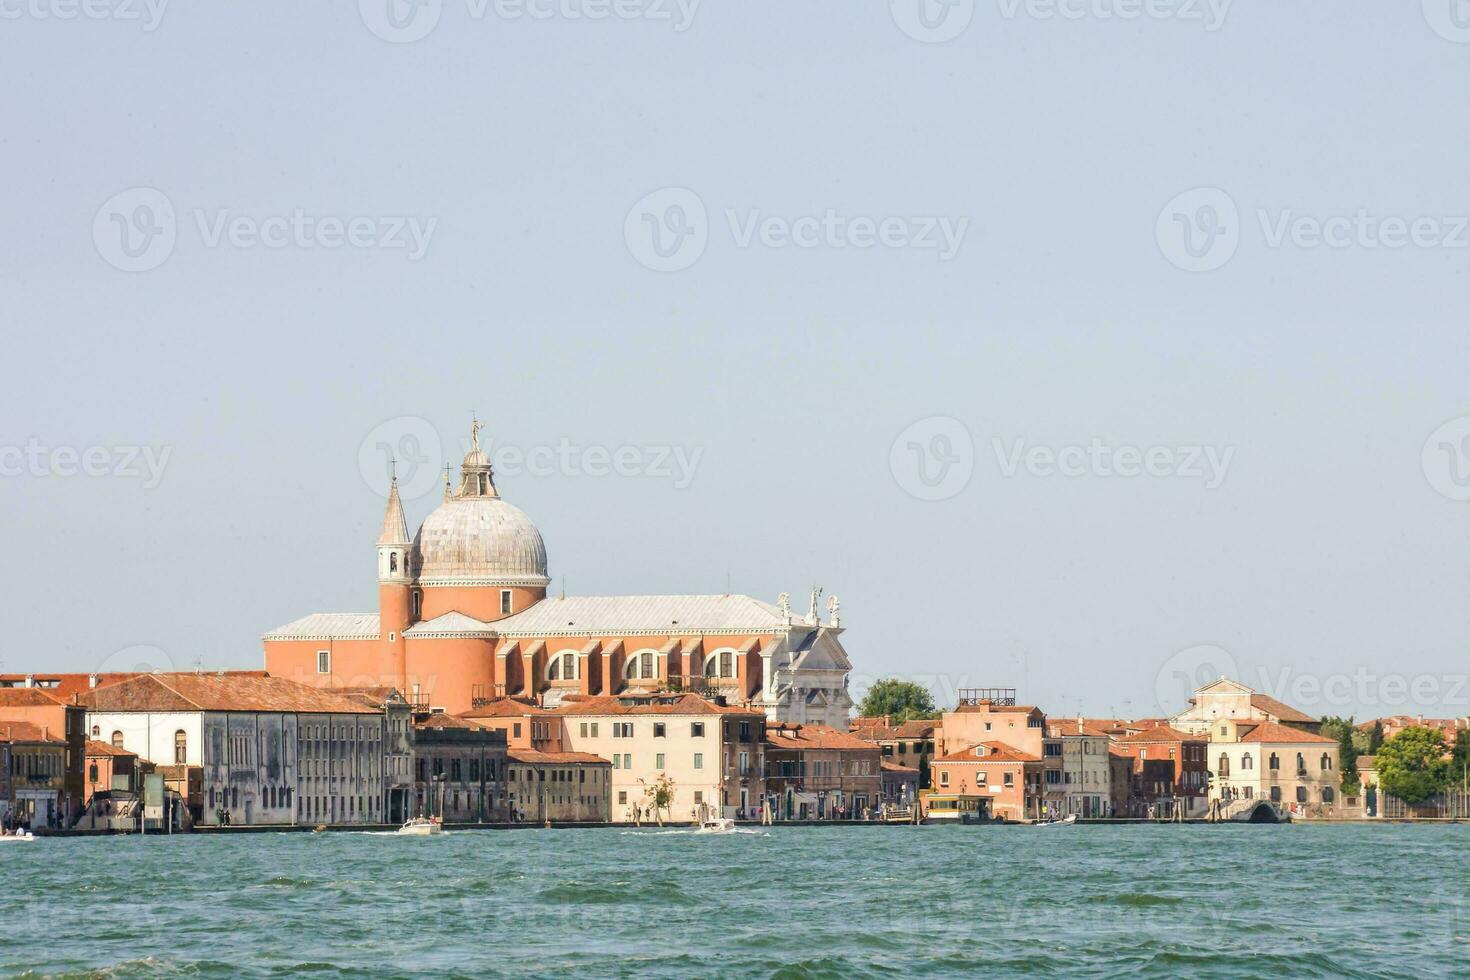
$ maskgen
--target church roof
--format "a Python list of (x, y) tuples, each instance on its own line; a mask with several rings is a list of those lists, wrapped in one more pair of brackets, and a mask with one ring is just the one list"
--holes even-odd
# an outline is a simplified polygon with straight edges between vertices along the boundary
[(204, 711), (358, 714), (377, 714), (379, 709), (371, 708), (358, 699), (346, 697), (282, 678), (235, 674), (148, 674), (92, 691), (81, 697), (82, 703), (94, 712), (187, 712)]
[(265, 634), (262, 639), (269, 640), (365, 639), (377, 639), (380, 635), (380, 615), (371, 613), (315, 613), (294, 621)]
[(592, 596), (543, 599), (524, 611), (497, 621), (493, 628), (502, 636), (682, 634), (687, 633), (753, 633), (785, 630), (785, 616), (780, 608), (745, 595), (674, 595), (670, 596)]
[(495, 636), (496, 631), (494, 626), (456, 611), (450, 611), (433, 619), (420, 622), (404, 631), (404, 637), (412, 637), (473, 636)]

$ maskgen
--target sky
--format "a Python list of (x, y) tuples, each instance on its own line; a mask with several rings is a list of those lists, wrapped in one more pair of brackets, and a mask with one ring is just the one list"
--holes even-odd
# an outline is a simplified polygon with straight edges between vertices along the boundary
[(806, 609), (814, 585), (839, 598), (856, 692), (884, 675), (919, 680), (945, 705), (964, 687), (1008, 687), (1054, 714), (1151, 716), (1179, 710), (1196, 682), (1226, 673), (1317, 715), (1470, 714), (1466, 649), (1470, 476), (1470, 13), (1459, 0), (1275, 4), (1195, 0), (931, 0), (696, 3), (690, 0), (409, 0), (219, 5), (112, 0), (0, 0), (0, 319), (7, 378), (0, 388), (0, 588), (7, 598), (0, 671), (262, 666), (261, 633), (311, 612), (375, 610), (375, 551), (390, 453), (397, 457), (413, 528), (436, 505), (441, 467), (463, 456), (473, 411), (496, 458), (498, 487), (542, 529), (556, 589), (572, 594), (741, 593)]

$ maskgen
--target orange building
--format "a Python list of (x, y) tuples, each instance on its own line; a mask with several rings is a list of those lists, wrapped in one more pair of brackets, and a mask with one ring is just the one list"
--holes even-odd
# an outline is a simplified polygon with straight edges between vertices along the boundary
[[(93, 796), (99, 792), (111, 792), (115, 787), (134, 792), (138, 787), (140, 774), (137, 754), (117, 746), (95, 740), (90, 740), (86, 742), (85, 758), (86, 762), (85, 805), (89, 805)], [(119, 780), (127, 785), (117, 786)]]
[(1043, 797), (1042, 781), (1043, 765), (1041, 756), (1019, 752), (1009, 745), (998, 742), (987, 742), (940, 756), (931, 763), (931, 776), (937, 795), (979, 796), (990, 801), (987, 810), (979, 815), (1015, 821), (1033, 820), (1040, 817)]
[(81, 813), (85, 798), (84, 773), (83, 769), (86, 737), (84, 709), (80, 705), (64, 701), (50, 691), (36, 687), (0, 687), (0, 728), (12, 723), (23, 723), (35, 726), (45, 742), (60, 741), (64, 746), (60, 791), (56, 803), (56, 811), (49, 819), (54, 826), (69, 827)]
[(487, 455), (480, 448), (476, 421), (456, 490), (446, 481), (443, 500), (411, 538), (395, 478), (377, 544), (378, 613), (312, 614), (264, 635), (265, 668), (272, 675), (330, 688), (387, 685), (401, 690), (417, 711), (440, 710), (460, 714), (508, 696), (553, 706), (568, 694), (611, 696), (635, 691), (688, 690), (756, 707), (773, 720), (846, 727), (852, 704), (846, 688), (851, 665), (843, 648), (837, 601), (828, 601), (829, 621), (819, 619), (816, 589), (807, 616), (794, 616), (784, 594), (775, 606), (744, 595), (688, 596), (547, 597), (548, 561), (542, 536), (526, 514), (500, 497)]

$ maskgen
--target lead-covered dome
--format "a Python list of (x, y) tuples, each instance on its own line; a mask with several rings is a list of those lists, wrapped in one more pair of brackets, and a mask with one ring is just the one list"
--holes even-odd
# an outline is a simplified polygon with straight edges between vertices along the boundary
[(499, 497), (489, 461), (478, 444), (479, 422), (472, 424), (472, 445), (462, 464), (460, 486), (452, 495), (446, 482), (444, 503), (426, 518), (415, 537), (412, 550), (413, 574), (420, 584), (462, 584), (541, 586), (548, 584), (546, 551), (541, 534), (524, 512)]

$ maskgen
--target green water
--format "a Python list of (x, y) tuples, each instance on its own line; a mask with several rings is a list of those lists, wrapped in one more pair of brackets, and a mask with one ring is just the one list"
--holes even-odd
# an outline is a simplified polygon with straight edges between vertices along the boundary
[(87, 976), (502, 976), (830, 977), (989, 976), (1393, 977), (1470, 976), (1470, 826), (1138, 826), (1057, 828), (791, 828), (718, 837), (633, 830), (460, 832), (433, 839), (353, 833), (74, 839), (0, 845), (0, 974)]

